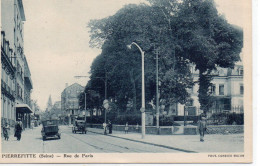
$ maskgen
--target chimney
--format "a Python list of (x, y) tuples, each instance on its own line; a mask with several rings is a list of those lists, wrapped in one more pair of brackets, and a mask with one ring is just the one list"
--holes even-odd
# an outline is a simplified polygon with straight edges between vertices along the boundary
[(66, 83), (65, 86), (66, 89), (68, 87), (68, 83)]

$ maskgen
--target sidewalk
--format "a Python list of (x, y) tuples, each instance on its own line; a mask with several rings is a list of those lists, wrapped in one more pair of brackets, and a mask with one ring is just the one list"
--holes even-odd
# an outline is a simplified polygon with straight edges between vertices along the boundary
[[(9, 134), (9, 141), (5, 141), (3, 137), (2, 137), (1, 141), (2, 149), (2, 153), (42, 153), (43, 145), (41, 134), (41, 127), (36, 127), (32, 129), (27, 129), (22, 132), (22, 136), (20, 141), (17, 141), (16, 137), (14, 137), (13, 133), (11, 134)], [(28, 148), (29, 147), (31, 148)]]
[[(215, 134), (205, 135), (205, 142), (200, 142), (199, 139), (199, 135), (146, 135), (144, 139), (141, 138), (141, 133), (131, 133), (125, 134), (124, 132), (118, 131), (113, 131), (113, 133), (106, 136), (115, 137), (132, 141), (158, 146), (175, 149), (184, 152), (196, 152), (200, 153), (215, 152), (243, 152), (244, 150), (244, 135), (242, 134), (233, 134), (227, 135)], [(102, 129), (92, 128), (88, 128), (88, 132), (91, 132), (104, 135), (104, 130)]]

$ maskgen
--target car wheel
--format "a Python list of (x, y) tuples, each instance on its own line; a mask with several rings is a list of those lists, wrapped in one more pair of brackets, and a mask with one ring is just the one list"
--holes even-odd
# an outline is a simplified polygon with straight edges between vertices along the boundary
[(43, 135), (43, 141), (47, 140), (46, 139), (45, 135), (44, 137)]

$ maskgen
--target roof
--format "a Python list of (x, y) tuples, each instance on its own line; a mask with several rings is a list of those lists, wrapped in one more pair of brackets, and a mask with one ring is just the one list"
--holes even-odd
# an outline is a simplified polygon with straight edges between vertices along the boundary
[(18, 0), (18, 5), (21, 17), (22, 21), (26, 21), (24, 10), (23, 4), (22, 0)]
[(77, 83), (73, 83), (73, 84), (65, 88), (62, 92), (63, 94), (66, 90), (67, 89), (68, 89), (74, 86), (78, 86), (84, 89), (85, 88), (81, 85)]

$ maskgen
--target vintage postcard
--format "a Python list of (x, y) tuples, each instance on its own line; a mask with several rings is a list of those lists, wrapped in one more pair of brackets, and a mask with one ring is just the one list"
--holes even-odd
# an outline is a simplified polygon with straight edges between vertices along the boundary
[(0, 163), (252, 163), (252, 152), (252, 37), (251, 0), (104, 0), (1, 0), (1, 145)]

